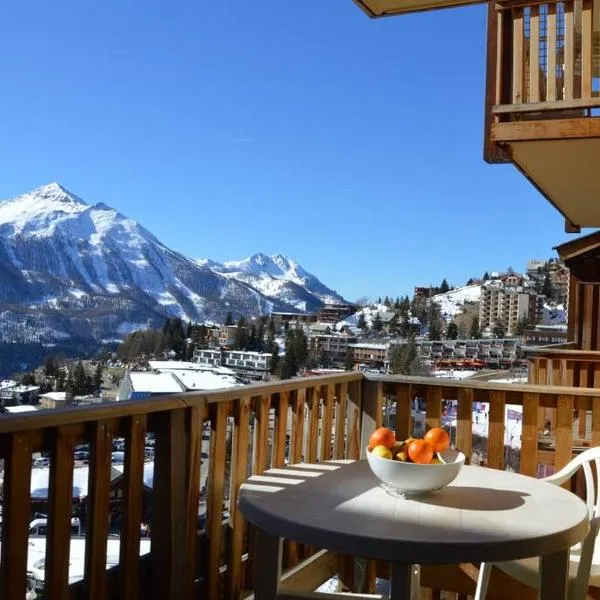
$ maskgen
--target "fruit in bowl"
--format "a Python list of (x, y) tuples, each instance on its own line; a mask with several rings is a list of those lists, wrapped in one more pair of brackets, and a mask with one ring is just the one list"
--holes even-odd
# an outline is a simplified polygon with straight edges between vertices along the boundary
[(450, 439), (447, 432), (441, 428), (432, 428), (425, 435), (423, 439), (409, 438), (403, 441), (396, 441), (394, 432), (384, 427), (378, 429), (372, 434), (367, 451), (368, 463), (375, 476), (383, 482), (391, 486), (404, 495), (416, 495), (428, 493), (441, 489), (453, 481), (457, 476), (466, 460), (463, 453), (450, 448)]

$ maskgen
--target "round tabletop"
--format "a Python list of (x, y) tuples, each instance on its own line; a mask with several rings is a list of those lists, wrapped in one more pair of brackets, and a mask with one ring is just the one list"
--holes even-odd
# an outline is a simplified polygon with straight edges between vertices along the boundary
[(447, 564), (478, 561), (495, 562), (548, 554), (562, 550), (581, 541), (588, 531), (588, 515), (585, 503), (575, 495), (560, 487), (522, 475), (488, 468), (465, 466), (455, 481), (444, 489), (424, 497), (404, 498), (380, 482), (372, 473), (366, 461), (332, 461), (324, 463), (295, 465), (253, 476), (242, 485), (239, 497), (239, 508), (248, 521), (273, 535), (360, 557), (423, 564)]

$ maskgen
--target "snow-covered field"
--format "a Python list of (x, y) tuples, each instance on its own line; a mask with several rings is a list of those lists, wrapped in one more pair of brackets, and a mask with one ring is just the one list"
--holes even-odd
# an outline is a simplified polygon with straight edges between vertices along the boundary
[(462, 308), (465, 303), (470, 303), (479, 302), (481, 295), (481, 285), (471, 285), (469, 286), (463, 286), (442, 294), (437, 294), (431, 298), (439, 306), (442, 317), (448, 321), (450, 321), (458, 314), (462, 312)]

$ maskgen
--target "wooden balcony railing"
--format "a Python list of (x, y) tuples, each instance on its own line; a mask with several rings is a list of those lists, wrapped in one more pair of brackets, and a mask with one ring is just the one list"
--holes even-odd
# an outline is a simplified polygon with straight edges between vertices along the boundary
[[(226, 390), (39, 413), (32, 415), (0, 417), (0, 456), (4, 459), (3, 518), (0, 569), (0, 588), (3, 598), (25, 598), (27, 584), (28, 530), (30, 520), (32, 452), (50, 452), (50, 473), (44, 591), (47, 598), (189, 598), (199, 593), (208, 600), (238, 600), (252, 592), (252, 532), (235, 507), (239, 486), (248, 475), (299, 461), (321, 461), (333, 458), (360, 458), (372, 430), (395, 408), (395, 426), (399, 437), (406, 438), (413, 430), (412, 408), (416, 399), (424, 406), (426, 426), (439, 426), (451, 400), (456, 407), (456, 425), (451, 430), (455, 442), (469, 457), (476, 456), (492, 468), (513, 468), (536, 477), (540, 463), (560, 467), (568, 462), (577, 447), (600, 443), (600, 389), (444, 381), (431, 378), (367, 376), (355, 372)], [(351, 580), (353, 561), (286, 541), (284, 588), (315, 587), (339, 571), (344, 582)], [(89, 492), (85, 505), (85, 571), (83, 580), (69, 587), (69, 548), (71, 533), (72, 489), (75, 445), (90, 443)], [(145, 436), (151, 432), (155, 440), (154, 475), (150, 505), (151, 553), (139, 559), (140, 525), (144, 517), (144, 456)], [(474, 591), (473, 573), (465, 567), (454, 573), (448, 567), (423, 569), (423, 585), (468, 594)], [(110, 503), (118, 500), (121, 511), (119, 564), (107, 571), (106, 560)], [(111, 454), (114, 437), (126, 440), (122, 497), (111, 492)], [(517, 405), (522, 414), (520, 450), (511, 450), (505, 423), (508, 406)], [(489, 427), (473, 435), (473, 402), (488, 402)], [(557, 420), (551, 436), (540, 441), (540, 408), (556, 408)], [(575, 414), (589, 414), (591, 426), (579, 440), (572, 427)], [(377, 567), (368, 562), (365, 592), (372, 588)], [(495, 597), (493, 581), (488, 598), (507, 597), (505, 584)], [(199, 507), (207, 505), (206, 526), (199, 517)]]
[(591, 116), (591, 109), (600, 107), (599, 87), (600, 63), (598, 20), (600, 8), (596, 0), (541, 1), (537, 0), (507, 0), (496, 3), (495, 12), (496, 69), (495, 96), (491, 113), (501, 120), (516, 118), (520, 120), (528, 118), (568, 118)]

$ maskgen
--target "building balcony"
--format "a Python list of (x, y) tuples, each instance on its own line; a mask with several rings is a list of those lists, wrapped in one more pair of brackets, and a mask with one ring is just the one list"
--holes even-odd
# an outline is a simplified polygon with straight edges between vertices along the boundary
[(485, 159), (489, 162), (512, 162), (531, 182), (565, 217), (568, 231), (576, 231), (581, 227), (600, 227), (600, 205), (597, 200), (597, 191), (600, 186), (600, 172), (594, 168), (593, 158), (600, 150), (599, 86), (600, 78), (600, 5), (594, 0), (579, 0), (563, 2), (531, 2), (516, 0), (506, 0), (495, 4), (490, 3), (488, 10), (488, 38)]
[[(475, 463), (484, 460), (489, 468), (512, 468), (530, 476), (565, 465), (579, 448), (600, 441), (600, 419), (593, 418), (581, 437), (571, 425), (583, 411), (597, 412), (597, 390), (568, 387), (500, 384), (397, 376), (366, 375), (354, 372), (214, 391), (72, 409), (48, 410), (28, 416), (0, 416), (0, 449), (5, 466), (3, 486), (3, 517), (0, 584), (4, 598), (23, 598), (32, 584), (48, 598), (153, 598), (180, 599), (200, 596), (209, 600), (240, 600), (253, 591), (251, 531), (235, 506), (240, 485), (250, 475), (290, 463), (323, 461), (333, 458), (360, 459), (372, 431), (395, 406), (395, 428), (401, 440), (412, 434), (411, 409), (418, 398), (428, 427), (441, 425), (449, 402), (456, 406), (455, 424), (451, 428), (453, 442)], [(344, 574), (345, 557), (286, 541), (283, 588), (313, 590), (337, 573)], [(33, 568), (28, 553), (30, 510), (32, 503), (32, 453), (48, 452), (50, 465), (46, 512), (48, 516), (45, 558)], [(90, 457), (87, 497), (76, 504), (84, 526), (85, 544), (80, 581), (69, 585), (74, 472), (74, 451), (77, 444), (88, 444)], [(422, 584), (425, 588), (473, 596), (478, 565), (422, 567)], [(488, 598), (533, 597), (533, 593), (497, 573), (491, 582)], [(521, 448), (505, 447), (505, 412), (513, 404), (522, 412)], [(473, 432), (473, 403), (489, 402), (489, 425), (486, 429), (487, 442)], [(125, 448), (119, 488), (114, 489), (111, 459), (114, 439), (122, 439)], [(555, 409), (557, 416), (552, 438), (542, 436), (541, 410)], [(109, 533), (120, 536), (118, 556), (107, 570)], [(150, 552), (140, 557), (141, 523), (150, 524)], [(387, 566), (373, 563), (364, 586), (371, 590), (376, 574), (385, 578)], [(149, 433), (154, 441), (154, 459), (148, 463), (144, 457)]]

